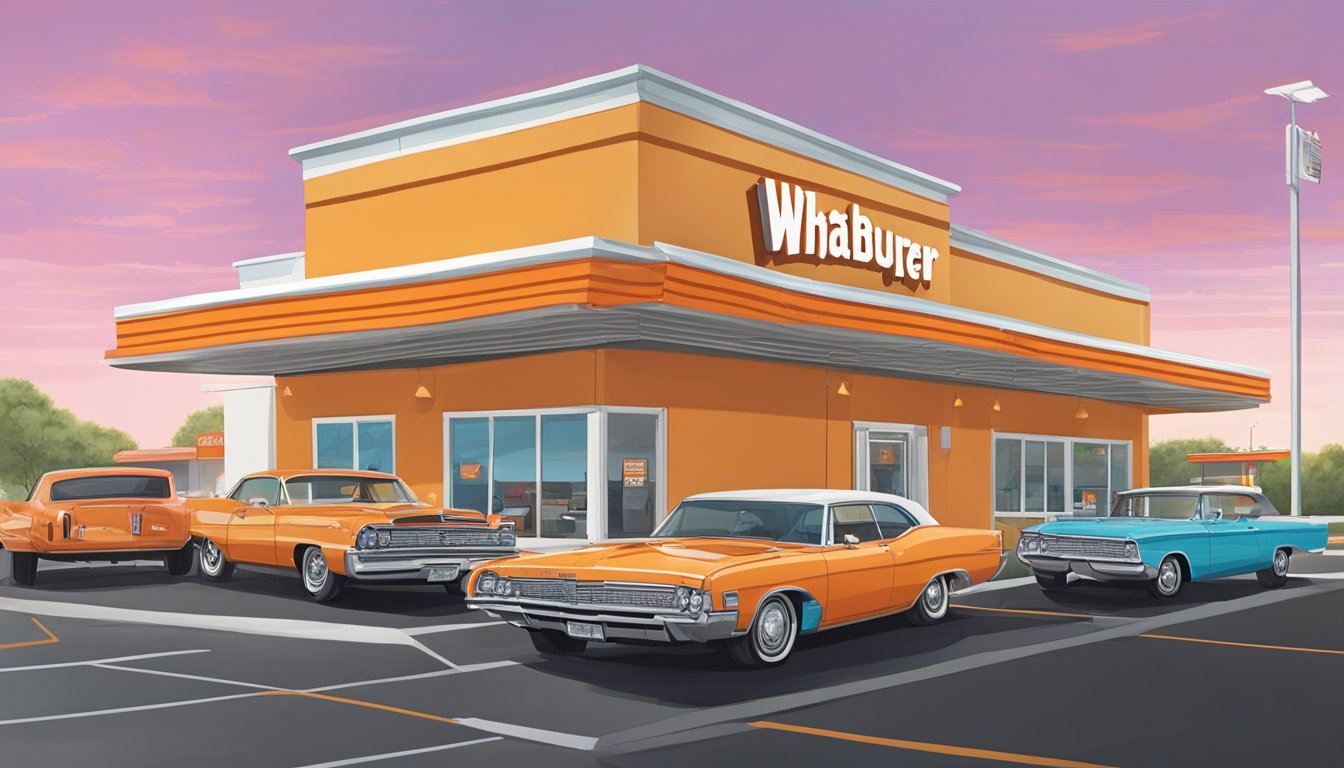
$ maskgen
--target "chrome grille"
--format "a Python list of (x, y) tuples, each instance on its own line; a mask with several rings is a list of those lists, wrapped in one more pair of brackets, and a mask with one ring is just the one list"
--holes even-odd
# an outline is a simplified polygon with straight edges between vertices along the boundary
[(429, 547), (452, 546), (499, 546), (494, 529), (485, 528), (452, 528), (432, 526), (415, 526), (417, 527), (395, 528), (391, 530), (391, 547)]
[(512, 579), (521, 598), (572, 604), (605, 605), (630, 607), (675, 609), (675, 589), (671, 587), (650, 586), (646, 587), (611, 585), (604, 582), (583, 582), (561, 579)]
[(1048, 543), (1048, 548), (1041, 554), (1052, 555), (1125, 559), (1124, 550), (1127, 541), (1120, 539), (1085, 537), (1042, 536), (1042, 543)]

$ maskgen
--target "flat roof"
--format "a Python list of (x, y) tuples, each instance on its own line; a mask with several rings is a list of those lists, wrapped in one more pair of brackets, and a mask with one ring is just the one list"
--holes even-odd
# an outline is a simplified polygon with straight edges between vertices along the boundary
[(185, 461), (198, 459), (197, 449), (193, 447), (171, 447), (167, 448), (147, 449), (133, 449), (116, 452), (112, 458), (116, 463), (154, 462)]
[(1221, 452), (1193, 453), (1187, 455), (1187, 462), (1196, 464), (1219, 463), (1273, 462), (1290, 458), (1292, 452), (1288, 450), (1262, 450), (1258, 451), (1243, 451)]

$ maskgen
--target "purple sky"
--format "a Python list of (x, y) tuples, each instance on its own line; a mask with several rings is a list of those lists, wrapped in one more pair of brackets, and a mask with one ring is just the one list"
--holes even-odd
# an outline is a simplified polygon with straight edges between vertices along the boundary
[(233, 260), (304, 248), (300, 171), (285, 153), (294, 146), (421, 114), (554, 84), (640, 61), (963, 186), (952, 202), (952, 220), (1152, 287), (1155, 346), (1267, 368), (1274, 374), (1274, 403), (1257, 411), (1153, 418), (1153, 438), (1213, 434), (1244, 446), (1255, 423), (1255, 442), (1286, 447), (1288, 436), (1287, 192), (1282, 172), (1286, 103), (1260, 94), (1264, 88), (1309, 77), (1336, 97), (1300, 111), (1300, 122), (1323, 136), (1325, 184), (1303, 189), (1305, 376), (1304, 444), (1309, 449), (1344, 438), (1344, 169), (1344, 2), (952, 2), (758, 3), (306, 3), (9, 3), (0, 39), (0, 376), (27, 376), (78, 415), (127, 430), (144, 446), (164, 445), (189, 410), (218, 401), (195, 376), (119, 371), (104, 366), (101, 352), (113, 344), (113, 306), (236, 286)]

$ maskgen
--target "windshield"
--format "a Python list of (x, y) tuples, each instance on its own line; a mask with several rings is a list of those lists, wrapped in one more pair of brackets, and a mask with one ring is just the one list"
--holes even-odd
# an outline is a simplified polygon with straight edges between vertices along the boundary
[(821, 544), (825, 509), (821, 505), (799, 503), (721, 500), (687, 501), (678, 506), (653, 536), (658, 538), (706, 536), (711, 537), (744, 538), (811, 544)]
[(1193, 494), (1153, 494), (1123, 496), (1118, 499), (1111, 513), (1111, 517), (1144, 517), (1177, 520), (1189, 520), (1197, 516), (1198, 508), (1198, 496)]
[(413, 494), (401, 481), (393, 478), (374, 478), (357, 476), (322, 475), (318, 476), (296, 476), (286, 481), (286, 487), (291, 505), (298, 505), (380, 503), (413, 503), (417, 501)]
[(52, 484), (49, 495), (53, 502), (120, 498), (153, 499), (170, 499), (169, 479), (165, 476), (124, 475), (108, 476), (80, 477), (57, 481)]

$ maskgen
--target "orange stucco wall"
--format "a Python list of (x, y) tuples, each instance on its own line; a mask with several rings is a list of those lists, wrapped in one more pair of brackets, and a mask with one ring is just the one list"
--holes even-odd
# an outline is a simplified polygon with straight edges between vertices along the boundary
[[(424, 498), (443, 499), (442, 413), (447, 412), (613, 405), (667, 408), (668, 504), (696, 492), (755, 487), (854, 487), (853, 421), (919, 424), (929, 429), (929, 484), (931, 510), (945, 525), (990, 526), (992, 432), (1016, 432), (1133, 441), (1135, 484), (1146, 482), (1147, 426), (1143, 408), (1087, 401), (1088, 420), (1076, 420), (1074, 398), (917, 382), (811, 367), (646, 350), (586, 350), (429, 368), (282, 377), (277, 382), (277, 461), (282, 469), (312, 465), (312, 418), (388, 414), (396, 417), (397, 472)], [(952, 427), (952, 449), (939, 448), (938, 429)], [(430, 400), (413, 397), (420, 383), (431, 390)], [(997, 413), (990, 407), (996, 395), (1002, 407)], [(839, 394), (841, 382), (850, 394)], [(964, 406), (952, 407), (959, 396)]]
[[(315, 277), (440, 259), (593, 235), (647, 245), (659, 240), (819, 280), (909, 295), (1130, 342), (1147, 343), (1147, 305), (1044, 279), (988, 259), (949, 248), (949, 206), (777, 148), (646, 103), (640, 103), (533, 128), (387, 160), (306, 180), (307, 276)], [(763, 175), (815, 190), (822, 211), (858, 203), (875, 223), (940, 251), (931, 285), (886, 284), (880, 273), (833, 260), (822, 263), (778, 263), (762, 246), (754, 186)]]

